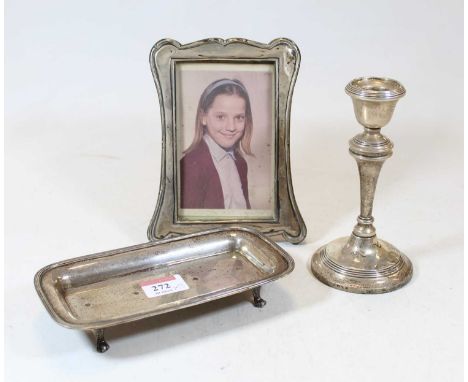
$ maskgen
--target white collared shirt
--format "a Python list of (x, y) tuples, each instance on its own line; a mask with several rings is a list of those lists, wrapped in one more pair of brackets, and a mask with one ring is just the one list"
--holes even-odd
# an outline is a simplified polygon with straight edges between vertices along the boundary
[(226, 209), (246, 209), (247, 207), (245, 198), (242, 190), (242, 186), (239, 174), (235, 162), (235, 158), (234, 151), (232, 150), (227, 151), (220, 146), (206, 133), (203, 138), (209, 149), (214, 164), (219, 176), (222, 188), (224, 201), (224, 205)]

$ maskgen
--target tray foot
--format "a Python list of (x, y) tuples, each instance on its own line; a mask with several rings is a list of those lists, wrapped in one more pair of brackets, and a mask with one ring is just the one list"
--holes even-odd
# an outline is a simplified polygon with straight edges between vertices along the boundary
[(260, 288), (262, 287), (257, 287), (252, 290), (253, 296), (253, 305), (258, 308), (262, 308), (266, 305), (266, 301), (260, 297)]
[(96, 338), (96, 348), (99, 353), (103, 353), (107, 351), (110, 347), (108, 343), (106, 341), (104, 337), (104, 329), (95, 329), (97, 330), (93, 330), (93, 332)]

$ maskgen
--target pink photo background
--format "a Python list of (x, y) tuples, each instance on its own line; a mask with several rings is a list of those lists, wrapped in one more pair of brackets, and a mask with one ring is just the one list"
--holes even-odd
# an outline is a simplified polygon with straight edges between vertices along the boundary
[(251, 143), (251, 148), (254, 156), (244, 155), (248, 165), (249, 198), (251, 203), (252, 210), (273, 210), (275, 206), (274, 173), (275, 154), (274, 135), (275, 128), (273, 110), (274, 101), (273, 94), (273, 74), (274, 66), (266, 64), (200, 64), (184, 63), (177, 66), (177, 86), (176, 90), (177, 104), (177, 114), (178, 164), (183, 155), (183, 150), (187, 149), (193, 139), (195, 128), (195, 121), (197, 108), (200, 97), (205, 88), (213, 81), (224, 78), (240, 80), (247, 89), (251, 105), (253, 120), (253, 133)]

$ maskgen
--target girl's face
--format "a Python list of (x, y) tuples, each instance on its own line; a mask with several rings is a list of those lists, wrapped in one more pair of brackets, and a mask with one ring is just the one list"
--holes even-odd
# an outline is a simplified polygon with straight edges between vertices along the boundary
[(206, 131), (217, 144), (225, 149), (230, 149), (242, 138), (245, 127), (245, 117), (246, 108), (245, 101), (242, 97), (235, 95), (220, 94), (216, 96), (208, 111), (204, 114), (202, 123), (206, 126)]

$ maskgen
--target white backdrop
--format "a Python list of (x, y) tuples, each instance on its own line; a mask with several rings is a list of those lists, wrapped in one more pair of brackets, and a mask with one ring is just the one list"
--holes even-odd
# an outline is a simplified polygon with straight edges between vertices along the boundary
[[(178, 381), (337, 381), (345, 378), (351, 381), (453, 381), (462, 379), (463, 189), (463, 88), (463, 1), (394, 0), (382, 1), (190, 1), (7, 1), (5, 5), (5, 75), (6, 277), (5, 322), (6, 381), (118, 381), (151, 379)], [(168, 36), (184, 43), (208, 37), (244, 37), (265, 43), (282, 36), (293, 39), (301, 49), (302, 62), (295, 91), (291, 119), (291, 158), (295, 195), (310, 233), (302, 245), (281, 244), (297, 261), (294, 273), (264, 288), (263, 294), (268, 303), (263, 310), (254, 309), (243, 295), (108, 331), (110, 351), (103, 355), (95, 353), (91, 340), (81, 332), (61, 328), (48, 316), (33, 288), (34, 272), (51, 262), (146, 241), (146, 229), (156, 202), (159, 185), (161, 143), (159, 106), (148, 63), (149, 50), (157, 40)], [(376, 296), (350, 295), (321, 285), (308, 270), (311, 253), (329, 240), (349, 234), (358, 213), (359, 185), (356, 165), (347, 152), (347, 141), (361, 130), (353, 116), (351, 102), (342, 89), (351, 78), (363, 75), (384, 75), (400, 80), (407, 87), (407, 96), (398, 103), (393, 120), (382, 132), (395, 142), (394, 156), (385, 163), (376, 195), (374, 213), (379, 236), (397, 246), (412, 259), (415, 271), (412, 282), (397, 292)]]

